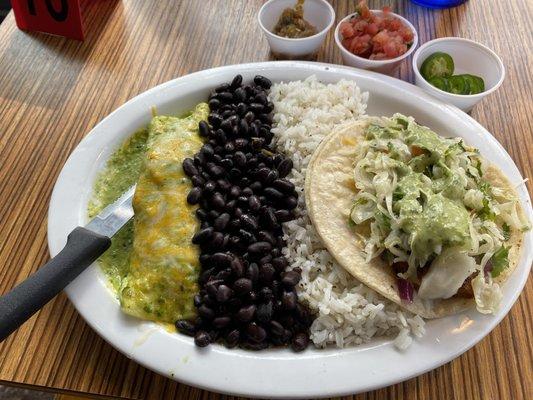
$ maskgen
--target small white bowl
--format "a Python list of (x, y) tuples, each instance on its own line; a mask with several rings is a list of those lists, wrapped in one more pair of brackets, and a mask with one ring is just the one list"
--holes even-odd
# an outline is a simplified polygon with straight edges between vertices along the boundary
[[(433, 96), (443, 101), (454, 105), (466, 112), (470, 111), (481, 99), (498, 89), (505, 77), (505, 68), (500, 58), (491, 50), (487, 47), (479, 43), (466, 39), (454, 37), (447, 37), (433, 40), (422, 45), (415, 53), (412, 62), (413, 69), (415, 74), (415, 84)], [(479, 76), (483, 78), (485, 83), (485, 91), (479, 94), (465, 95), (454, 94), (443, 91), (435, 87), (423, 78), (420, 72), (420, 68), (425, 59), (435, 52), (443, 52), (448, 54), (453, 58), (455, 67), (454, 74), (470, 74)]]
[[(412, 44), (406, 53), (396, 58), (384, 60), (372, 60), (357, 56), (346, 49), (342, 44), (342, 36), (340, 33), (340, 25), (344, 22), (349, 20), (354, 14), (351, 14), (342, 19), (337, 25), (335, 31), (335, 41), (337, 46), (340, 50), (344, 64), (350, 66), (374, 71), (390, 75), (394, 73), (400, 65), (414, 50), (418, 44), (418, 35), (416, 30), (412, 24), (405, 18), (397, 14), (391, 12), (388, 14), (402, 21), (402, 23), (410, 28), (414, 35)], [(371, 10), (372, 13), (381, 16), (384, 14), (382, 10)]]
[(282, 12), (287, 8), (291, 8), (295, 6), (297, 0), (268, 0), (261, 8), (258, 14), (258, 22), (265, 35), (270, 47), (271, 51), (276, 58), (287, 59), (312, 59), (317, 53), (325, 39), (327, 33), (331, 28), (335, 19), (335, 13), (331, 5), (325, 0), (306, 0), (303, 7), (304, 15), (304, 19), (306, 20), (317, 29), (318, 33), (312, 36), (301, 38), (287, 38), (276, 35), (272, 32)]

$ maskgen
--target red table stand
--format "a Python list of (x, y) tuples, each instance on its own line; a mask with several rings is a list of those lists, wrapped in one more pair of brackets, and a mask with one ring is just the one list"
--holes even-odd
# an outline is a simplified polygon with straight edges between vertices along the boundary
[(17, 25), (21, 30), (36, 31), (57, 35), (79, 40), (84, 40), (84, 35), (80, 7), (80, 0), (11, 0), (12, 6), (14, 12)]

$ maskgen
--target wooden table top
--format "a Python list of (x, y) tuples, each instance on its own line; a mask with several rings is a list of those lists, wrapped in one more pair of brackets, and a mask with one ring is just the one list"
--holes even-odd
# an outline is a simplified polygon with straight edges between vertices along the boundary
[[(46, 238), (47, 209), (53, 185), (67, 157), (83, 137), (106, 115), (132, 97), (160, 83), (191, 72), (217, 66), (270, 59), (268, 46), (256, 22), (256, 14), (263, 1), (227, 0), (99, 1), (88, 2), (84, 11), (87, 39), (83, 43), (35, 33), (25, 33), (17, 29), (11, 13), (0, 26), (0, 200), (0, 293), (4, 293), (49, 259)], [(52, 390), (134, 398), (229, 398), (179, 384), (145, 369), (116, 351), (92, 331), (62, 293), (0, 345), (0, 383), (42, 386)], [(390, 3), (394, 10), (409, 19), (418, 30), (422, 43), (434, 38), (448, 36), (466, 37), (486, 44), (502, 57), (508, 75), (501, 88), (474, 109), (472, 116), (496, 136), (512, 157), (525, 177), (533, 177), (533, 121), (531, 65), (533, 42), (530, 29), (531, 9), (523, 0), (473, 0), (460, 7), (443, 11), (425, 9), (406, 1), (369, 1), (372, 7)], [(533, 329), (533, 286), (530, 278), (525, 289), (507, 317), (478, 345), (450, 363), (406, 382), (376, 391), (349, 397), (356, 399), (459, 399), (533, 399), (533, 342), (527, 334)], [(341, 63), (331, 32), (319, 55), (319, 61)], [(356, 1), (332, 1), (339, 18), (353, 11)], [(399, 73), (400, 78), (412, 81), (412, 72), (408, 63), (404, 63)]]

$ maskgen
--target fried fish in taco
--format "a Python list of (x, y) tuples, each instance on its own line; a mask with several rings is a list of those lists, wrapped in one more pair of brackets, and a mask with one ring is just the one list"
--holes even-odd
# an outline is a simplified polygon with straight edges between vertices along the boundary
[(477, 149), (468, 146), (459, 138), (446, 138), (415, 122), (413, 118), (396, 114), (391, 118), (370, 118), (344, 127), (326, 138), (315, 152), (307, 170), (305, 191), (307, 207), (312, 221), (327, 248), (340, 264), (359, 280), (391, 300), (426, 318), (434, 318), (452, 314), (475, 305), (481, 313), (495, 313), (502, 297), (500, 285), (511, 274), (517, 263), (524, 232), (529, 228), (515, 190), (499, 169), (483, 160)]

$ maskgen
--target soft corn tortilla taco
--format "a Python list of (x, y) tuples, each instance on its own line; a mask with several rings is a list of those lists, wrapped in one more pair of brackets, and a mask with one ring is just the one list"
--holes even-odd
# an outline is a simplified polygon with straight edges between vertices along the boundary
[[(413, 297), (407, 300), (400, 294), (398, 286), (399, 276), (406, 276), (393, 270), (390, 259), (382, 256), (369, 256), (368, 245), (370, 235), (368, 225), (364, 223), (359, 226), (352, 221), (351, 214), (354, 204), (363, 191), (357, 187), (354, 177), (354, 162), (357, 157), (361, 158), (361, 146), (364, 141), (369, 141), (367, 131), (370, 126), (389, 126), (397, 122), (394, 118), (401, 118), (401, 124), (429, 130), (416, 124), (413, 119), (396, 114), (392, 119), (384, 118), (369, 118), (344, 126), (326, 138), (317, 149), (311, 160), (306, 174), (305, 197), (309, 215), (318, 233), (326, 247), (342, 267), (363, 283), (377, 292), (412, 312), (427, 318), (436, 318), (460, 312), (478, 303), (478, 309), (485, 313), (494, 312), (501, 297), (498, 286), (505, 281), (517, 265), (523, 236), (523, 231), (527, 229), (520, 206), (517, 199), (514, 217), (519, 216), (521, 226), (517, 222), (510, 226), (505, 223), (505, 233), (506, 239), (503, 246), (508, 262), (497, 277), (492, 278), (486, 269), (492, 260), (479, 261), (483, 254), (478, 255), (476, 263), (484, 262), (484, 267), (478, 266), (478, 279), (472, 279), (475, 272), (463, 286), (467, 286), (474, 282), (472, 296), (462, 297), (456, 293), (448, 298), (421, 298), (415, 288)], [(496, 193), (505, 192), (508, 197), (518, 198), (513, 187), (499, 169), (491, 165), (484, 167), (483, 182), (488, 182)], [(479, 224), (481, 211), (471, 210), (469, 218)], [(474, 257), (468, 257), (464, 246), (461, 258), (467, 258), (474, 266)], [(437, 252), (446, 253), (441, 247)], [(418, 288), (419, 281), (413, 285)], [(415, 272), (414, 282), (418, 279)], [(434, 254), (430, 258), (439, 256)]]

